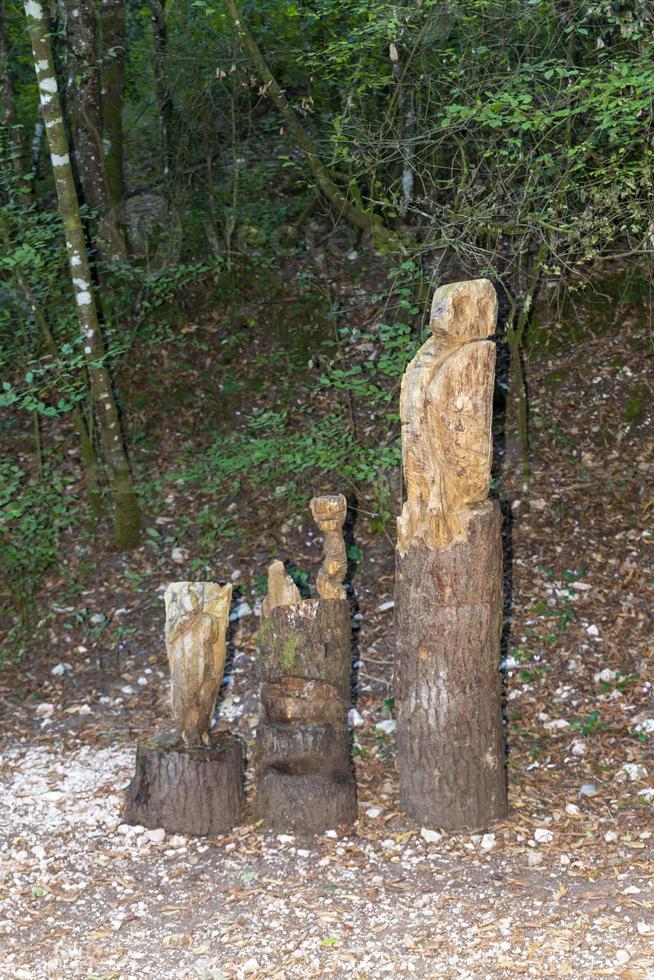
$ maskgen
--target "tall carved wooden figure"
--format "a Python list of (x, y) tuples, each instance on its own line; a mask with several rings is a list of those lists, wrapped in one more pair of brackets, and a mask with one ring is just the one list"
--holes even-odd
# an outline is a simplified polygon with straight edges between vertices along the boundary
[(434, 295), (431, 319), (432, 334), (405, 370), (401, 390), (402, 454), (407, 498), (398, 522), (396, 558), (396, 677), (401, 807), (423, 825), (448, 829), (483, 829), (506, 814), (504, 751), (501, 716), (500, 641), (502, 610), (502, 559), (499, 505), (488, 499), (492, 453), (491, 427), (496, 345), (488, 339), (496, 330), (497, 300), (493, 285), (484, 279), (443, 286)]
[(136, 773), (128, 789), (125, 819), (131, 823), (194, 835), (211, 835), (227, 832), (239, 821), (243, 799), (244, 760), (241, 741), (229, 734), (210, 735), (210, 728), (225, 665), (226, 637), (232, 588), (209, 582), (177, 582), (168, 586), (165, 594), (166, 616), (166, 643), (171, 675), (171, 697), (176, 733), (142, 740), (137, 749)]
[(310, 835), (356, 820), (356, 790), (349, 753), (348, 713), (350, 684), (351, 630), (349, 606), (342, 583), (348, 563), (341, 530), (346, 516), (346, 500), (341, 494), (316, 497), (310, 502), (314, 519), (324, 535), (325, 559), (316, 579), (319, 598), (303, 600), (280, 560), (269, 565), (268, 593), (262, 609), (262, 622), (259, 638), (262, 716), (257, 735), (256, 814), (266, 827)]

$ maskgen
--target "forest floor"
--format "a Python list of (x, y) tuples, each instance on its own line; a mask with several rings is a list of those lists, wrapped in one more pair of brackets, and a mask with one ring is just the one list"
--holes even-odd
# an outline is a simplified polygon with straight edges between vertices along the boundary
[[(198, 341), (192, 355), (169, 350), (125, 371), (124, 392), (143, 393), (142, 455), (162, 475), (148, 515), (149, 543), (130, 555), (106, 555), (98, 543), (68, 539), (63, 563), (48, 578), (38, 600), (48, 619), (21, 661), (0, 671), (0, 978), (270, 978), (415, 976), (453, 978), (654, 978), (654, 718), (647, 712), (651, 701), (654, 477), (651, 332), (645, 309), (605, 301), (612, 327), (567, 345), (561, 322), (547, 328), (565, 339), (533, 347), (529, 367), (534, 443), (529, 491), (515, 475), (503, 474), (507, 546), (513, 558), (510, 586), (510, 634), (503, 664), (507, 715), (509, 816), (486, 835), (448, 834), (414, 825), (399, 812), (394, 735), (377, 726), (392, 715), (393, 525), (373, 532), (363, 516), (354, 524), (358, 686), (354, 734), (359, 800), (359, 823), (348, 832), (336, 827), (312, 841), (264, 833), (247, 821), (232, 834), (216, 839), (191, 839), (125, 826), (121, 816), (124, 789), (132, 775), (136, 738), (170, 726), (161, 592), (169, 580), (197, 577), (191, 537), (181, 543), (170, 530), (201, 509), (204, 499), (169, 466), (181, 444), (200, 453), (208, 428), (235, 426), (244, 400), (275, 404), (285, 337), (247, 308), (249, 330), (221, 315), (201, 317), (189, 330)], [(271, 554), (290, 559), (314, 577), (322, 556), (306, 514), (294, 515), (261, 490), (244, 487), (219, 503), (233, 523), (212, 542), (211, 576), (240, 586), (230, 636), (231, 659), (217, 726), (238, 731), (252, 745), (259, 714), (254, 664), (260, 584)], [(198, 394), (210, 384), (225, 394), (214, 412)], [(230, 367), (221, 367), (211, 353), (232, 337)]]

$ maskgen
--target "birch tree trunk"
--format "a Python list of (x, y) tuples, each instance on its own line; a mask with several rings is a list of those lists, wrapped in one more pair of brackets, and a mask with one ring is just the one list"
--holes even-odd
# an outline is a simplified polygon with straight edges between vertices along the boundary
[(43, 8), (37, 0), (25, 0), (25, 9), (32, 48), (41, 104), (50, 152), (60, 213), (62, 219), (79, 323), (84, 342), (83, 349), (97, 416), (99, 434), (105, 462), (108, 468), (114, 511), (114, 531), (116, 544), (121, 550), (133, 547), (140, 542), (140, 512), (122, 436), (119, 414), (105, 360), (106, 354), (93, 293), (91, 274), (68, 147), (54, 66), (48, 26)]
[(410, 363), (402, 380), (401, 405), (403, 464), (407, 496), (399, 521), (396, 560), (396, 683), (401, 803), (406, 812), (424, 825), (452, 830), (481, 829), (506, 814), (506, 797), (499, 672), (502, 607), (502, 560), (499, 505), (487, 499), (492, 455), (491, 423), (495, 356), (495, 344), (487, 339), (496, 331), (497, 299), (490, 281), (481, 280), (442, 287), (434, 296), (431, 324), (433, 334)]

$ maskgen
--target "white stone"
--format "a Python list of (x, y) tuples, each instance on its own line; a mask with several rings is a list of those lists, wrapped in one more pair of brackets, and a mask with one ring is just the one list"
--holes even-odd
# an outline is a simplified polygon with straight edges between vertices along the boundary
[(604, 840), (608, 843), (615, 843), (618, 839), (618, 834), (614, 831), (607, 831), (604, 836)]
[(54, 705), (49, 703), (43, 702), (36, 707), (35, 716), (40, 719), (48, 718), (52, 716), (54, 712)]
[(495, 834), (491, 833), (487, 833), (482, 836), (480, 844), (480, 849), (487, 851), (493, 849), (496, 843), (496, 839)]
[(537, 828), (534, 834), (534, 838), (536, 842), (542, 844), (546, 844), (552, 842), (554, 835), (552, 831), (548, 829), (544, 828)]
[(166, 834), (165, 829), (161, 828), (156, 829), (148, 830), (145, 835), (150, 842), (155, 843), (161, 843), (164, 841)]
[(379, 817), (383, 812), (381, 808), (377, 807), (370, 807), (366, 812), (366, 816), (371, 819), (375, 819)]
[(645, 766), (634, 763), (627, 763), (623, 765), (623, 770), (630, 781), (636, 781), (647, 777), (647, 770)]
[(572, 803), (568, 803), (565, 807), (565, 812), (572, 816), (580, 814), (580, 809), (577, 805)]
[(390, 600), (380, 604), (377, 608), (377, 611), (385, 611), (394, 608), (395, 604), (394, 600)]
[(420, 832), (421, 837), (428, 843), (439, 843), (442, 839), (442, 834), (436, 831), (423, 827)]
[(387, 719), (381, 722), (380, 722), (375, 725), (375, 729), (382, 732), (386, 734), (392, 734), (396, 729), (396, 721), (393, 719)]
[(571, 754), (578, 757), (582, 756), (586, 753), (587, 749), (585, 742), (582, 740), (575, 740), (571, 746)]
[(616, 963), (620, 965), (625, 965), (630, 961), (631, 957), (628, 951), (624, 950), (618, 950), (615, 954), (614, 958)]
[(364, 726), (364, 720), (356, 708), (350, 708), (348, 715), (348, 722), (349, 726), (354, 728)]

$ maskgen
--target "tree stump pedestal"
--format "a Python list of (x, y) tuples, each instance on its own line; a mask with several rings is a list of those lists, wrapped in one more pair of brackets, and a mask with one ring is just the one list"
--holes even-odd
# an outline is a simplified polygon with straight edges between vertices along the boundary
[(188, 747), (176, 734), (166, 735), (140, 740), (137, 749), (135, 774), (127, 791), (125, 822), (155, 829), (161, 827), (168, 832), (199, 836), (213, 836), (226, 833), (239, 823), (243, 803), (244, 755), (242, 742), (235, 736), (221, 733), (210, 738), (206, 747)]

